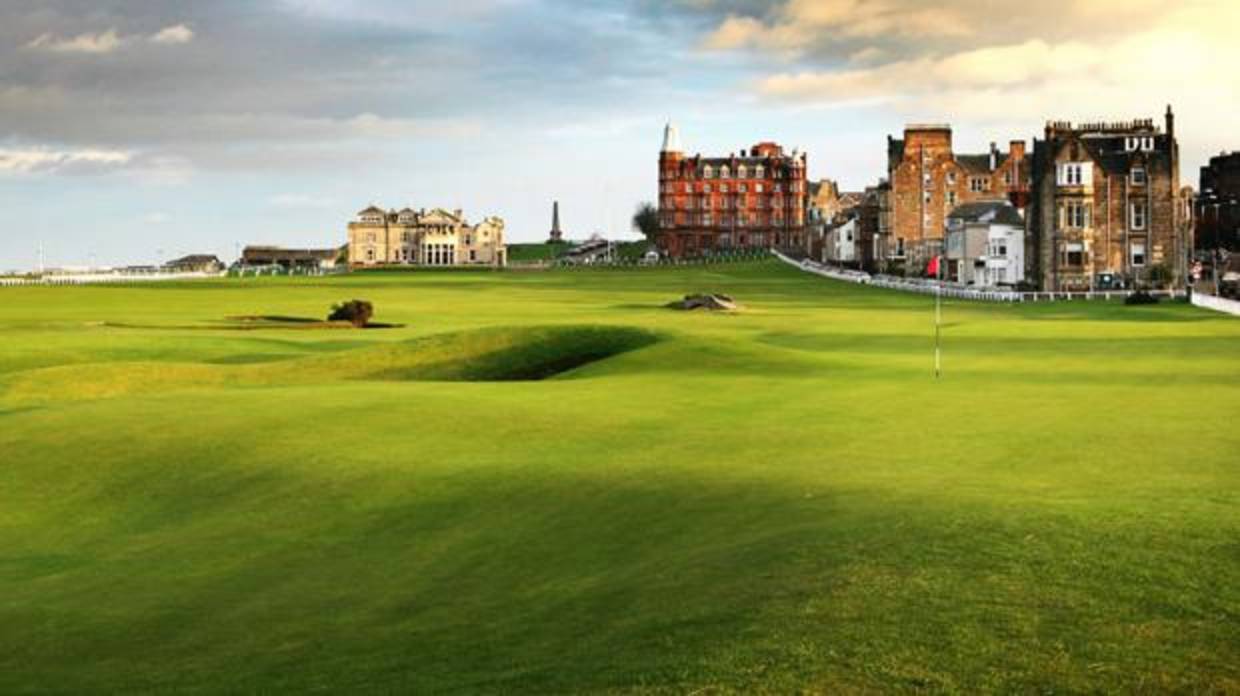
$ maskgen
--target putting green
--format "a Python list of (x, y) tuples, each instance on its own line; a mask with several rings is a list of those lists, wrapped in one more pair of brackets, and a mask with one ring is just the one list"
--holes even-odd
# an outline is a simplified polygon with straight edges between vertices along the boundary
[[(826, 281), (770, 262), (674, 269), (389, 273), (114, 287), (3, 288), (0, 297), (0, 692), (553, 692), (1240, 691), (1240, 321), (1180, 304), (1133, 308), (1099, 302), (1007, 306), (946, 303), (944, 378), (932, 378), (932, 299)], [(389, 331), (235, 328), (227, 316), (322, 316), (333, 302), (369, 299)], [(677, 313), (660, 306), (689, 292), (728, 292), (745, 307), (738, 313)]]

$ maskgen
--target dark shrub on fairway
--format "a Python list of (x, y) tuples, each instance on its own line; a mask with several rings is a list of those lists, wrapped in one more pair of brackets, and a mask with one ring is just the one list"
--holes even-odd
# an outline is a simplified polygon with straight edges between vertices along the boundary
[(333, 306), (332, 311), (328, 318), (329, 321), (348, 321), (357, 327), (365, 327), (373, 315), (373, 305), (367, 301), (356, 299)]
[(1159, 298), (1151, 294), (1145, 290), (1140, 290), (1125, 298), (1125, 305), (1147, 305), (1158, 304)]

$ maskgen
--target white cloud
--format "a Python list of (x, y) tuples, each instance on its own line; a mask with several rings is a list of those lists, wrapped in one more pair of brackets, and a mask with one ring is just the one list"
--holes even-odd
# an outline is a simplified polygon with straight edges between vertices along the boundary
[(178, 24), (166, 27), (149, 37), (150, 42), (160, 44), (183, 44), (192, 41), (195, 35), (193, 31), (185, 24)]
[(172, 220), (171, 216), (164, 212), (157, 212), (159, 211), (146, 214), (142, 218), (142, 222), (147, 224), (158, 225), (166, 224)]
[(118, 49), (128, 40), (119, 36), (114, 28), (101, 33), (83, 33), (71, 38), (62, 38), (49, 33), (45, 33), (26, 44), (26, 48), (65, 53), (106, 54)]
[[(97, 54), (96, 55), (111, 53), (142, 40), (144, 37), (133, 35), (121, 35), (114, 27), (105, 31), (96, 33), (84, 33), (68, 38), (63, 38), (51, 33), (44, 33), (26, 44), (27, 49), (48, 51), (58, 53)], [(168, 26), (144, 39), (151, 43), (165, 45), (185, 44), (193, 40), (195, 33), (184, 23)]]
[(729, 50), (743, 48), (756, 48), (792, 58), (823, 41), (866, 39), (877, 37), (958, 37), (970, 34), (973, 30), (965, 15), (949, 7), (937, 6), (927, 7), (919, 3), (911, 4), (902, 0), (789, 0), (762, 19), (751, 16), (731, 14), (703, 41), (703, 47), (710, 50)]
[(30, 148), (22, 149), (0, 148), (0, 172), (12, 174), (56, 173), (71, 173), (112, 169), (120, 168), (130, 163), (133, 158), (132, 154), (124, 151), (96, 149), (58, 150), (47, 148)]

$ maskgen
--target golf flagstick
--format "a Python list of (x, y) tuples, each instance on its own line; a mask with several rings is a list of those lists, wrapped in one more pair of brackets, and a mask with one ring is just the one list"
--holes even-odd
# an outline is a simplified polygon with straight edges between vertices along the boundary
[(941, 303), (942, 279), (942, 259), (937, 256), (935, 257), (936, 293), (935, 316), (935, 376), (937, 380), (940, 377), (941, 371)]

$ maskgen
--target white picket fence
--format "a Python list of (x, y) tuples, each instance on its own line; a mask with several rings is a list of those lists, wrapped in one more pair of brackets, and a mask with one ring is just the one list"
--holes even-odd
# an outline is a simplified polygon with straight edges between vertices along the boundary
[(1194, 292), (1191, 296), (1191, 301), (1193, 305), (1204, 308), (1225, 313), (1236, 316), (1240, 316), (1240, 301), (1220, 297), (1198, 292)]
[[(920, 294), (935, 294), (941, 291), (943, 297), (958, 299), (993, 302), (1040, 302), (1070, 300), (1105, 300), (1126, 298), (1135, 290), (1104, 290), (1080, 292), (1020, 292), (1013, 290), (994, 288), (978, 288), (943, 282), (941, 289), (935, 280), (870, 274), (862, 271), (830, 267), (808, 259), (798, 261), (776, 251), (775, 257), (806, 272), (837, 280)], [(1185, 296), (1184, 290), (1150, 290), (1151, 295), (1170, 298), (1176, 298)]]
[(98, 273), (51, 275), (34, 278), (0, 278), (0, 287), (47, 285), (78, 285), (97, 284), (138, 283), (217, 278), (220, 274), (200, 272), (127, 274), (113, 273)]

